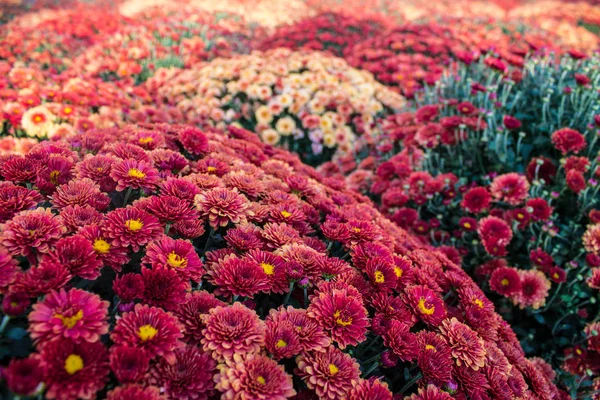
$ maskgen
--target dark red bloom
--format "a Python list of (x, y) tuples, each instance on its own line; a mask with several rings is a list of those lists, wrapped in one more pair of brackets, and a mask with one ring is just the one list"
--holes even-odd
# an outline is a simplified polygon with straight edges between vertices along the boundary
[(491, 200), (491, 196), (487, 189), (483, 187), (476, 187), (468, 190), (464, 195), (462, 200), (461, 205), (466, 211), (476, 214), (481, 212), (489, 207)]
[(519, 129), (522, 125), (521, 121), (518, 119), (514, 117), (509, 115), (505, 115), (503, 118), (503, 122), (504, 126), (508, 129), (513, 130)]
[(586, 147), (586, 143), (585, 136), (579, 132), (573, 129), (569, 128), (562, 128), (552, 133), (551, 138), (552, 142), (556, 149), (560, 151), (564, 155), (571, 152), (577, 154)]

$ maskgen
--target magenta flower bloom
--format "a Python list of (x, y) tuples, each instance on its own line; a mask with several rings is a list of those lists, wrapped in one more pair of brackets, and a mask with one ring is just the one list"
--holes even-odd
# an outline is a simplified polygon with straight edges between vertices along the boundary
[(13, 392), (18, 395), (25, 396), (33, 395), (39, 388), (44, 378), (44, 370), (41, 364), (41, 358), (36, 353), (24, 359), (12, 359), (7, 367), (3, 370), (3, 374), (7, 387)]
[(191, 204), (185, 200), (173, 196), (165, 195), (160, 196), (154, 196), (150, 197), (144, 207), (144, 210), (155, 216), (164, 224), (171, 224), (175, 222), (190, 220), (195, 220), (199, 218), (198, 211), (192, 208)]
[(429, 325), (438, 326), (446, 317), (447, 313), (445, 305), (441, 297), (433, 291), (425, 286), (410, 286), (405, 289), (405, 295), (404, 300), (412, 310), (414, 315), (415, 315)]
[(104, 210), (110, 203), (110, 199), (107, 194), (101, 192), (98, 184), (88, 178), (84, 178), (80, 180), (73, 180), (56, 188), (56, 190), (52, 196), (51, 201), (54, 208), (63, 208), (70, 205), (88, 206), (88, 205), (100, 211)]
[(195, 201), (196, 206), (203, 218), (208, 218), (210, 226), (215, 229), (226, 226), (231, 222), (235, 224), (239, 224), (246, 221), (246, 217), (248, 213), (249, 202), (245, 196), (238, 193), (237, 189), (213, 188), (196, 196)]
[(387, 383), (383, 382), (378, 379), (370, 379), (368, 380), (362, 379), (355, 385), (349, 393), (349, 399), (358, 400), (392, 400), (392, 393), (389, 389)]
[(50, 249), (66, 231), (59, 218), (55, 217), (49, 209), (39, 208), (35, 210), (21, 212), (5, 224), (1, 237), (2, 243), (11, 254), (16, 255), (28, 256), (38, 253), (47, 253)]
[(318, 351), (322, 351), (330, 345), (330, 339), (321, 326), (313, 319), (309, 317), (307, 311), (303, 309), (296, 309), (291, 306), (285, 308), (281, 307), (276, 310), (271, 310), (266, 322), (272, 321), (277, 324), (281, 324), (290, 323), (297, 334), (299, 344), (303, 352), (308, 352), (313, 350)]
[(142, 274), (144, 288), (142, 294), (142, 299), (144, 303), (170, 311), (176, 309), (180, 303), (184, 300), (186, 292), (190, 290), (189, 282), (184, 281), (178, 276), (177, 272), (171, 269), (161, 268), (154, 269), (142, 268)]
[(97, 342), (101, 335), (108, 333), (108, 308), (110, 304), (107, 300), (103, 302), (99, 296), (79, 289), (72, 289), (68, 291), (62, 290), (49, 293), (44, 300), (33, 305), (33, 311), (28, 315), (30, 337), (39, 345), (43, 346), (50, 342), (65, 338), (78, 342)]
[(99, 277), (102, 266), (102, 262), (98, 259), (91, 242), (80, 234), (74, 236), (66, 237), (59, 240), (55, 245), (54, 249), (44, 258), (52, 262), (61, 264), (68, 268), (70, 274), (74, 276), (79, 276), (85, 279), (93, 280)]
[(120, 383), (134, 383), (140, 381), (145, 375), (149, 368), (150, 360), (144, 349), (127, 345), (115, 346), (110, 347), (110, 355), (109, 357), (110, 367)]
[(113, 165), (110, 176), (117, 183), (116, 190), (119, 191), (123, 191), (128, 188), (135, 189), (140, 189), (149, 191), (153, 190), (158, 183), (160, 178), (157, 170), (148, 161), (132, 159), (125, 159)]
[(130, 400), (134, 399), (155, 400), (165, 400), (165, 397), (160, 394), (160, 389), (154, 386), (143, 386), (139, 384), (127, 384), (129, 385), (119, 386), (112, 390), (107, 393), (107, 400)]
[(0, 187), (0, 222), (4, 222), (14, 217), (18, 213), (33, 208), (42, 201), (42, 197), (38, 192), (24, 188), (24, 187), (8, 184)]
[(212, 309), (218, 306), (224, 306), (227, 304), (218, 299), (212, 294), (205, 291), (195, 291), (186, 295), (185, 301), (180, 303), (178, 308), (173, 311), (173, 313), (184, 327), (184, 333), (186, 341), (191, 342), (199, 342), (203, 338), (202, 331), (206, 326), (202, 317)]
[(239, 296), (252, 297), (258, 293), (269, 291), (269, 279), (263, 268), (257, 262), (246, 259), (241, 259), (234, 255), (230, 255), (225, 257), (217, 263), (209, 268), (208, 273), (210, 276), (209, 281), (217, 287), (214, 294), (228, 296), (234, 295)]
[(105, 231), (106, 237), (112, 239), (112, 244), (116, 246), (125, 247), (131, 247), (135, 253), (142, 247), (160, 236), (162, 232), (162, 228), (157, 218), (135, 207), (129, 206), (127, 207), (114, 210), (107, 214), (106, 218)]
[(142, 261), (143, 263), (148, 264), (153, 268), (163, 268), (175, 270), (181, 279), (198, 282), (204, 274), (202, 263), (192, 244), (188, 241), (181, 239), (174, 239), (164, 235), (159, 239), (149, 244), (146, 249), (146, 254)]

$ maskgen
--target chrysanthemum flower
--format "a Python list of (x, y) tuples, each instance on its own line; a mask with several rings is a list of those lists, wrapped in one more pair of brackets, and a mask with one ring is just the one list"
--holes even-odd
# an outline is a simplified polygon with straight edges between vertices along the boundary
[(450, 348), (442, 336), (434, 332), (422, 331), (417, 334), (417, 364), (422, 372), (426, 382), (440, 385), (451, 380), (451, 371), (453, 363), (452, 357), (450, 352)]
[(44, 377), (44, 370), (39, 355), (35, 354), (23, 359), (12, 359), (8, 365), (3, 371), (3, 376), (9, 390), (18, 395), (23, 396), (29, 396), (35, 394), (41, 387), (42, 381)]
[(112, 239), (112, 244), (116, 246), (125, 247), (131, 246), (135, 253), (142, 247), (160, 236), (162, 232), (162, 228), (157, 218), (135, 207), (129, 206), (127, 207), (114, 210), (107, 214), (104, 228), (106, 237)]
[(489, 283), (491, 289), (500, 294), (509, 297), (518, 294), (521, 290), (521, 279), (516, 268), (502, 267), (493, 271)]
[(342, 349), (349, 345), (355, 345), (365, 340), (367, 331), (369, 324), (367, 311), (364, 306), (361, 297), (356, 295), (348, 289), (353, 288), (347, 285), (343, 285), (338, 288), (328, 288), (323, 285), (319, 287), (319, 291), (312, 299), (307, 311), (309, 316), (317, 321), (321, 326)]
[(502, 201), (512, 205), (519, 205), (527, 198), (530, 185), (526, 178), (516, 173), (507, 173), (496, 177), (492, 182), (490, 186), (490, 192), (496, 201)]
[(229, 295), (251, 297), (261, 292), (266, 292), (270, 289), (270, 284), (268, 276), (263, 268), (258, 262), (245, 258), (241, 259), (234, 255), (231, 255), (224, 258), (214, 265), (211, 266), (207, 271), (210, 276), (209, 281), (217, 287), (215, 293), (218, 295), (231, 296)]
[(66, 231), (59, 218), (55, 217), (49, 209), (40, 208), (30, 211), (22, 211), (5, 224), (1, 235), (2, 243), (11, 254), (16, 255), (30, 256), (36, 253), (47, 253), (50, 249)]
[(110, 198), (105, 193), (101, 192), (98, 184), (88, 178), (84, 178), (79, 180), (73, 180), (63, 185), (58, 186), (51, 197), (51, 201), (54, 208), (62, 208), (68, 206), (68, 205), (91, 206), (100, 211), (103, 211), (110, 203)]
[(13, 217), (19, 212), (33, 208), (42, 201), (42, 197), (38, 192), (19, 186), (8, 184), (0, 187), (0, 222), (5, 222)]
[(392, 400), (392, 393), (388, 387), (387, 383), (383, 382), (378, 379), (361, 379), (350, 391), (348, 395), (348, 399), (357, 400)]
[(586, 147), (586, 143), (585, 136), (579, 132), (573, 129), (569, 128), (562, 128), (552, 133), (551, 140), (555, 148), (565, 155), (570, 152), (577, 154)]
[(461, 205), (466, 211), (476, 214), (481, 212), (489, 207), (491, 200), (491, 196), (487, 189), (483, 187), (476, 187), (468, 190), (464, 195), (462, 200)]
[(585, 250), (591, 253), (596, 255), (600, 255), (600, 224), (592, 224), (588, 225), (587, 229), (582, 238)]
[(158, 171), (148, 162), (143, 160), (125, 159), (113, 165), (109, 176), (117, 183), (116, 190), (119, 191), (123, 191), (128, 188), (135, 189), (140, 189), (150, 191), (154, 189), (159, 180)]
[(521, 308), (532, 307), (530, 308), (537, 309), (544, 305), (550, 289), (551, 285), (550, 281), (546, 277), (543, 272), (536, 270), (519, 270), (519, 274), (521, 279), (521, 291), (516, 294), (512, 297), (513, 302)]
[(101, 335), (108, 333), (108, 308), (110, 304), (108, 301), (102, 301), (98, 295), (78, 289), (72, 289), (68, 291), (63, 290), (50, 292), (43, 301), (33, 305), (33, 311), (28, 315), (30, 337), (38, 344), (45, 345), (50, 342), (65, 338), (78, 342), (95, 342), (99, 340)]
[(35, 182), (39, 168), (39, 163), (21, 156), (14, 155), (6, 160), (4, 160), (0, 166), (0, 173), (7, 181), (11, 181), (15, 183), (31, 183)]
[(196, 196), (195, 203), (202, 216), (208, 218), (210, 226), (215, 229), (226, 226), (231, 222), (235, 224), (239, 224), (245, 222), (248, 209), (249, 203), (246, 197), (238, 193), (236, 189), (214, 188)]
[(4, 289), (14, 282), (17, 276), (17, 273), (21, 271), (16, 261), (8, 254), (7, 250), (0, 246), (0, 293), (3, 293)]
[(135, 383), (140, 381), (145, 375), (148, 370), (150, 361), (149, 357), (143, 349), (137, 347), (133, 347), (125, 344), (126, 345), (115, 345), (110, 348), (109, 364), (112, 371), (115, 375), (120, 383), (124, 384), (129, 383)]
[(272, 253), (271, 253), (255, 249), (249, 251), (243, 258), (258, 264), (263, 270), (266, 275), (269, 282), (269, 291), (275, 293), (279, 293), (281, 294), (289, 291), (289, 284), (287, 278), (285, 261), (280, 257)]
[(103, 223), (104, 215), (99, 212), (93, 207), (88, 205), (82, 206), (77, 205), (73, 206), (70, 205), (60, 210), (60, 216), (63, 222), (63, 224), (67, 229), (69, 233), (76, 233), (79, 229), (92, 224), (99, 225)]
[(114, 191), (116, 187), (116, 183), (110, 175), (112, 170), (112, 166), (119, 160), (117, 158), (111, 155), (97, 154), (99, 155), (88, 155), (80, 162), (76, 166), (77, 176), (79, 179), (88, 178), (95, 182), (103, 192), (110, 192)]
[(485, 351), (483, 339), (473, 330), (453, 317), (453, 318), (444, 320), (440, 327), (440, 332), (447, 342), (451, 349), (451, 353), (455, 360), (458, 366), (464, 365), (476, 371), (485, 366)]
[(287, 244), (299, 244), (303, 242), (298, 231), (289, 225), (284, 223), (279, 224), (275, 223), (267, 223), (262, 229), (261, 236), (266, 243), (264, 244), (270, 249), (277, 249)]
[(171, 228), (175, 234), (179, 235), (182, 239), (195, 239), (201, 236), (205, 233), (204, 221), (197, 219), (199, 220), (194, 220), (180, 221), (176, 222)]
[(306, 384), (308, 388), (316, 392), (320, 399), (324, 399), (339, 400), (347, 398), (348, 393), (359, 379), (360, 372), (358, 363), (349, 355), (330, 345), (324, 352), (309, 352), (297, 357), (296, 362), (298, 367), (297, 374)]
[(447, 314), (445, 305), (440, 296), (430, 289), (425, 286), (410, 286), (404, 289), (405, 295), (404, 300), (412, 310), (415, 315), (429, 325), (437, 326), (445, 319)]
[(191, 154), (195, 155), (199, 155), (205, 153), (209, 150), (208, 138), (202, 131), (196, 128), (192, 127), (186, 127), (178, 134), (178, 138), (185, 150)]
[(286, 358), (290, 358), (299, 354), (302, 349), (298, 335), (298, 333), (292, 323), (288, 321), (276, 320), (267, 317), (266, 324), (265, 347), (268, 352), (274, 359), (279, 360)]
[(180, 199), (193, 203), (195, 196), (201, 192), (199, 188), (191, 182), (187, 180), (180, 178), (168, 178), (160, 183), (160, 190), (161, 194), (165, 195), (174, 196)]
[(159, 359), (157, 363), (152, 366), (146, 380), (150, 384), (161, 388), (161, 392), (171, 399), (208, 400), (214, 393), (214, 386), (212, 382), (213, 375), (216, 369), (216, 362), (211, 358), (210, 353), (204, 353), (195, 346), (186, 346), (175, 350), (175, 362), (169, 362), (164, 359)]
[(112, 267), (115, 271), (120, 271), (123, 265), (127, 264), (129, 260), (127, 249), (114, 245), (113, 240), (104, 236), (104, 233), (100, 226), (92, 224), (81, 228), (78, 233), (80, 235), (88, 239), (91, 243), (97, 258), (106, 266)]
[(180, 303), (184, 300), (186, 292), (190, 291), (190, 284), (182, 279), (174, 269), (160, 268), (152, 269), (143, 267), (141, 272), (144, 288), (141, 297), (144, 303), (170, 311), (176, 309)]
[(383, 334), (384, 345), (391, 350), (399, 358), (404, 361), (411, 361), (416, 357), (418, 353), (416, 335), (409, 331), (410, 326), (392, 319), (389, 326)]
[(134, 399), (155, 400), (166, 400), (166, 398), (160, 393), (160, 389), (154, 386), (144, 386), (137, 384), (127, 384), (129, 385), (119, 386), (112, 390), (107, 393), (107, 400), (130, 400)]
[(93, 280), (100, 276), (100, 270), (102, 267), (102, 263), (97, 257), (91, 242), (81, 235), (75, 235), (60, 239), (55, 245), (54, 249), (47, 255), (44, 258), (52, 262), (59, 263), (67, 267), (71, 275), (81, 277), (85, 279)]
[(419, 388), (417, 394), (413, 394), (406, 399), (413, 400), (452, 400), (453, 398), (449, 393), (442, 391), (434, 385), (429, 385), (425, 388)]
[(161, 196), (153, 196), (148, 199), (143, 208), (146, 211), (155, 216), (164, 224), (171, 224), (175, 222), (189, 220), (196, 220), (199, 216), (197, 210), (193, 209), (190, 203), (185, 200), (173, 196), (163, 195)]
[(24, 113), (21, 120), (21, 125), (29, 137), (37, 137), (41, 138), (48, 135), (49, 132), (54, 124), (56, 117), (45, 105), (39, 105), (39, 106), (31, 108)]
[(96, 398), (96, 393), (103, 388), (108, 380), (109, 371), (107, 350), (101, 342), (87, 343), (81, 343), (77, 344), (68, 340), (59, 340), (47, 344), (41, 351), (41, 356), (45, 371), (44, 382), (47, 387), (45, 394), (46, 398), (65, 400), (78, 398), (88, 400)]
[(202, 317), (212, 309), (218, 306), (224, 306), (227, 304), (218, 299), (212, 294), (205, 291), (200, 291), (196, 290), (186, 295), (186, 299), (172, 312), (184, 327), (184, 334), (185, 338), (188, 342), (195, 343), (200, 342), (203, 337), (202, 331), (206, 326)]
[(503, 220), (497, 217), (491, 216), (480, 219), (478, 226), (478, 233), (486, 251), (490, 254), (496, 256), (501, 256), (506, 255), (506, 248), (512, 239), (513, 235), (511, 227)]
[(151, 358), (161, 356), (169, 360), (175, 360), (174, 349), (180, 346), (179, 340), (182, 336), (182, 327), (173, 315), (157, 308), (144, 305), (137, 304), (133, 311), (124, 313), (123, 316), (117, 319), (116, 325), (111, 334), (111, 340), (117, 345), (129, 345), (144, 349)]
[(307, 311), (303, 309), (296, 309), (291, 306), (285, 308), (281, 307), (276, 310), (272, 309), (267, 317), (267, 321), (272, 321), (276, 323), (283, 323), (287, 322), (291, 323), (297, 333), (299, 344), (304, 352), (308, 352), (313, 350), (317, 351), (321, 351), (330, 345), (330, 338), (323, 330), (319, 324), (313, 319), (309, 317)]
[(600, 289), (600, 268), (591, 268), (591, 274), (586, 281), (589, 287), (595, 289)]
[(242, 225), (228, 230), (224, 238), (230, 248), (231, 247), (240, 252), (246, 252), (253, 249), (258, 250), (262, 249), (264, 246), (263, 242), (260, 236), (260, 228), (252, 224), (245, 225)]
[(32, 298), (43, 296), (53, 290), (58, 290), (62, 288), (69, 282), (72, 277), (65, 266), (48, 259), (44, 258), (38, 265), (30, 268), (24, 273), (18, 275), (15, 281), (11, 287), (11, 291), (21, 293), (25, 293)]
[(149, 264), (153, 269), (158, 268), (173, 269), (181, 279), (186, 280), (199, 281), (204, 273), (201, 261), (192, 244), (188, 241), (180, 239), (174, 239), (163, 235), (161, 238), (149, 244), (146, 249), (146, 253), (141, 263)]
[(264, 337), (265, 329), (264, 322), (259, 319), (257, 313), (237, 302), (230, 306), (221, 306), (211, 309), (208, 314), (203, 317), (206, 328), (202, 330), (203, 337), (201, 342), (205, 351), (211, 351), (214, 359), (221, 361), (232, 358), (234, 354), (241, 356), (245, 354), (258, 353), (264, 344)]
[(270, 358), (261, 355), (251, 354), (244, 357), (237, 354), (235, 354), (233, 359), (219, 366), (219, 372), (214, 379), (216, 383), (216, 389), (222, 393), (222, 399), (231, 400), (244, 398), (261, 399), (284, 400), (293, 397), (296, 393), (293, 387), (292, 381), (292, 377), (287, 374), (283, 367)]

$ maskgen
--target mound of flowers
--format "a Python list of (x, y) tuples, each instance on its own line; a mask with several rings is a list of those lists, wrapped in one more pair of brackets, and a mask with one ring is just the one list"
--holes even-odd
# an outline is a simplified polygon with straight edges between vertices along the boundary
[[(584, 60), (566, 58), (558, 65), (548, 60), (528, 61), (522, 74), (506, 74), (482, 64), (462, 69), (454, 76), (443, 79), (437, 91), (428, 93), (426, 104), (415, 111), (389, 117), (386, 126), (386, 140), (371, 148), (371, 156), (359, 161), (349, 157), (339, 161), (342, 171), (352, 171), (347, 180), (351, 187), (370, 195), (393, 221), (436, 245), (475, 278), (518, 335), (528, 355), (543, 357), (557, 369), (565, 386), (581, 393), (592, 393), (592, 378), (600, 374), (599, 349), (597, 345), (599, 307), (596, 299), (600, 285), (600, 255), (599, 150), (600, 114), (598, 110), (599, 58)], [(323, 169), (332, 175), (341, 168), (327, 164)]]
[(26, 155), (4, 156), (0, 162), (2, 213), (0, 279), (3, 318), (1, 325), (2, 397), (39, 395), (51, 399), (155, 399), (264, 398), (392, 399), (393, 394), (414, 400), (464, 398), (559, 398), (544, 363), (527, 359), (510, 327), (499, 317), (490, 301), (457, 264), (384, 218), (363, 197), (302, 164), (294, 154), (261, 143), (256, 135), (241, 128), (203, 132), (194, 127), (162, 124), (87, 131), (66, 141), (37, 143)]
[(377, 120), (402, 108), (405, 103), (403, 98), (374, 80), (369, 73), (352, 68), (344, 60), (315, 52), (293, 52), (288, 49), (278, 49), (266, 52), (257, 52), (228, 59), (216, 59), (211, 62), (183, 70), (174, 69), (158, 71), (146, 84), (155, 97), (156, 103), (175, 108), (182, 115), (185, 122), (202, 126), (209, 125), (219, 127), (235, 122), (248, 129), (257, 132), (266, 144), (279, 145), (299, 154), (303, 161), (312, 165), (317, 165), (330, 159), (334, 153), (350, 151), (357, 136), (372, 138), (378, 135)]
[(325, 12), (313, 17), (304, 19), (293, 24), (279, 27), (273, 34), (257, 45), (257, 50), (267, 50), (282, 47), (289, 48), (293, 50), (311, 50), (324, 51), (337, 56), (343, 56), (346, 49), (358, 42), (382, 33), (389, 23), (380, 15), (369, 17), (362, 16), (358, 17), (345, 13), (337, 12)]

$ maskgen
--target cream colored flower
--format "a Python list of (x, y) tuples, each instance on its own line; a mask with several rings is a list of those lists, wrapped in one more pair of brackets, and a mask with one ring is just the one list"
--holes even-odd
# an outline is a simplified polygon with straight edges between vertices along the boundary
[(291, 135), (296, 128), (296, 124), (293, 118), (288, 116), (286, 116), (279, 119), (278, 120), (275, 125), (275, 128), (281, 136), (287, 136)]
[(272, 129), (266, 129), (261, 132), (261, 137), (263, 141), (264, 142), (270, 145), (274, 145), (278, 143), (280, 139), (280, 135), (279, 134), (276, 130)]
[(21, 124), (28, 137), (45, 137), (54, 125), (55, 115), (50, 112), (44, 105), (41, 105), (30, 109), (25, 112), (22, 117)]
[(273, 119), (273, 115), (269, 107), (265, 105), (260, 105), (257, 109), (255, 113), (255, 117), (257, 121), (258, 124), (262, 124), (267, 125), (271, 123)]

